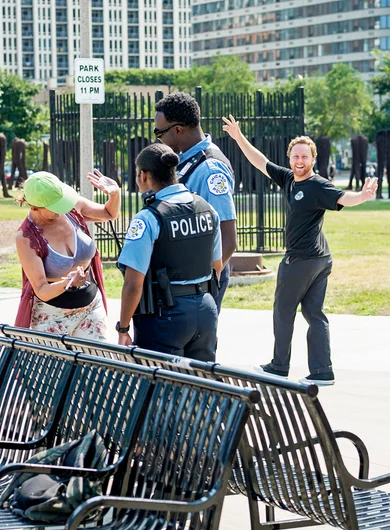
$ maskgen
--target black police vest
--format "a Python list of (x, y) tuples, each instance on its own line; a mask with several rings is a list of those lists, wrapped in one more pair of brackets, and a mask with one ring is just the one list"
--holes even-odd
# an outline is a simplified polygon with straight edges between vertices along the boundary
[(159, 222), (160, 228), (159, 238), (155, 241), (150, 266), (152, 273), (152, 280), (156, 281), (156, 270), (166, 268), (169, 281), (185, 281), (210, 275), (212, 271), (214, 236), (216, 228), (214, 217), (209, 204), (201, 197), (193, 195), (194, 199), (192, 203), (178, 204), (156, 200), (146, 206), (155, 216)]
[(213, 148), (208, 148), (208, 149), (200, 151), (195, 155), (189, 159), (182, 162), (178, 165), (177, 170), (179, 174), (179, 182), (185, 185), (193, 171), (203, 162), (208, 159), (214, 159), (223, 162), (227, 166), (231, 173), (234, 179), (234, 172), (229, 160), (227, 158), (219, 149)]

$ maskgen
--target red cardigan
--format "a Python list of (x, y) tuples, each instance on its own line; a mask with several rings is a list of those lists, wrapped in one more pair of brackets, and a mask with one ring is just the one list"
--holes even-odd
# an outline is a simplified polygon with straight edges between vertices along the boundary
[[(22, 292), (19, 306), (15, 322), (15, 326), (19, 327), (30, 328), (32, 310), (34, 297), (34, 291), (28, 279), (22, 269)], [(29, 218), (27, 217), (18, 229), (23, 232), (23, 236), (30, 240), (30, 246), (42, 260), (48, 255), (48, 243), (41, 232)], [(105, 309), (107, 314), (107, 302), (104, 290), (103, 271), (99, 253), (97, 249), (95, 255), (91, 261), (91, 268), (93, 276), (101, 293)], [(87, 225), (83, 217), (77, 210), (73, 209), (69, 214), (81, 227), (87, 235), (90, 235)]]

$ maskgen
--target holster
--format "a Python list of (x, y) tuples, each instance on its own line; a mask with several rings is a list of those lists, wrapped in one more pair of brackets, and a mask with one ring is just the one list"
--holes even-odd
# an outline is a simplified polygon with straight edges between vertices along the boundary
[(174, 298), (172, 293), (171, 284), (167, 272), (166, 268), (163, 268), (156, 270), (156, 274), (159, 290), (158, 288), (158, 293), (161, 295), (163, 303), (163, 307), (171, 308), (175, 305)]
[(220, 286), (218, 277), (216, 272), (215, 269), (213, 269), (212, 276), (210, 280), (209, 281), (209, 291), (213, 297), (214, 298), (216, 298), (219, 292)]

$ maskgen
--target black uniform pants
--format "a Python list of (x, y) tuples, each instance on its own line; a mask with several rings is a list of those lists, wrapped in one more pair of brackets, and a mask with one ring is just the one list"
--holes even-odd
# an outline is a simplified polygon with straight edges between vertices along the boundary
[(332, 267), (332, 256), (310, 259), (291, 256), (286, 256), (279, 265), (273, 315), (275, 340), (274, 347), (273, 367), (278, 370), (289, 371), (292, 338), (296, 313), (299, 304), (301, 304), (302, 313), (309, 326), (307, 334), (308, 360), (310, 374), (326, 373), (332, 370), (330, 354), (330, 347), (329, 326), (327, 318), (323, 311), (323, 305), (326, 293), (327, 283)]
[(202, 361), (215, 361), (218, 314), (215, 301), (210, 293), (200, 293), (202, 294), (175, 297), (175, 306), (171, 309), (163, 308), (153, 315), (137, 315), (133, 317), (134, 329), (134, 343), (139, 347), (169, 354), (186, 357)]

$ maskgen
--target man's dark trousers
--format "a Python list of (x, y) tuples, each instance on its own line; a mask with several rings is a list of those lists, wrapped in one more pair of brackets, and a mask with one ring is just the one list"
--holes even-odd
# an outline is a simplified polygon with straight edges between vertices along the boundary
[(332, 268), (332, 260), (331, 256), (309, 259), (292, 256), (285, 256), (279, 266), (273, 313), (275, 342), (274, 347), (274, 354), (272, 365), (275, 369), (289, 372), (291, 349), (291, 344), (296, 313), (299, 304), (301, 303), (302, 314), (309, 325), (307, 336), (308, 354), (308, 361), (310, 374), (326, 373), (332, 370), (330, 355), (330, 343), (328, 319), (322, 310), (326, 292), (328, 278)]

